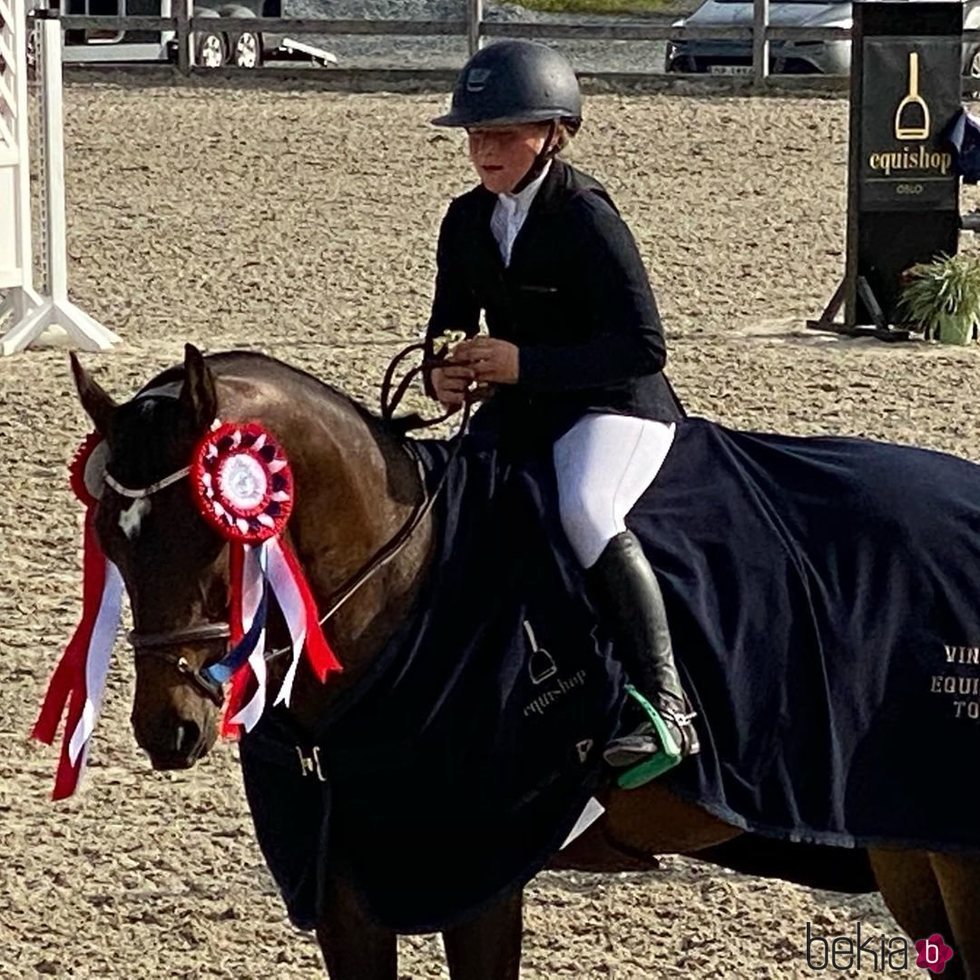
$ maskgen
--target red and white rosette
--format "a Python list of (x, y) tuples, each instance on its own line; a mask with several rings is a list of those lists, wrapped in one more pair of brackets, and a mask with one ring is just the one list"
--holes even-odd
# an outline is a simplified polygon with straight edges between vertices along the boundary
[(217, 424), (195, 448), (190, 474), (199, 510), (208, 522), (222, 535), (233, 540), (254, 544), (279, 535), (284, 528), (293, 506), (293, 479), (288, 460), (279, 444), (256, 422)]
[(230, 542), (231, 636), (232, 658), (243, 642), (250, 645), (247, 662), (255, 688), (246, 700), (250, 674), (242, 668), (233, 675), (231, 693), (226, 707), (224, 731), (231, 734), (238, 724), (251, 731), (263, 713), (266, 697), (265, 632), (266, 591), (270, 588), (282, 611), (291, 636), (292, 660), (275, 702), (289, 704), (295, 675), (304, 648), (317, 677), (322, 681), (330, 670), (341, 669), (322, 632), (314, 598), (299, 563), (282, 534), (294, 504), (294, 483), (288, 459), (275, 437), (256, 421), (216, 423), (195, 449), (189, 472), (197, 506), (204, 519)]
[(85, 508), (83, 539), (83, 607), (80, 621), (51, 677), (39, 715), (32, 732), (33, 737), (47, 744), (52, 744), (63, 714), (67, 711), (62, 748), (53, 794), (55, 800), (71, 796), (77, 788), (87, 760), (89, 745), (101, 707), (114, 643), (120, 622), (123, 585), (118, 569), (103, 553), (94, 530), (94, 511), (103, 487), (107, 447), (98, 434), (92, 432), (83, 442), (70, 465), (70, 485)]

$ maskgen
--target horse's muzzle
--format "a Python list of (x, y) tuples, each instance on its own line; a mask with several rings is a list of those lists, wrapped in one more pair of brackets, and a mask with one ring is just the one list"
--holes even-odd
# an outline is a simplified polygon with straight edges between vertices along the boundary
[(214, 737), (205, 735), (198, 724), (191, 720), (181, 720), (175, 724), (156, 727), (150, 731), (145, 731), (135, 728), (137, 742), (147, 752), (153, 769), (159, 771), (180, 770), (190, 768), (210, 750)]

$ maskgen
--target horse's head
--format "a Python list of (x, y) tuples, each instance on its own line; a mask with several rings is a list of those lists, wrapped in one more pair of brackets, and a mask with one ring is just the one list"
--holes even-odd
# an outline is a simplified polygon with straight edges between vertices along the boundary
[(210, 749), (215, 739), (222, 696), (221, 688), (201, 676), (201, 669), (224, 654), (227, 643), (227, 550), (224, 539), (207, 524), (195, 508), (185, 475), (195, 445), (218, 414), (215, 381), (199, 350), (187, 345), (183, 376), (176, 372), (172, 383), (144, 390), (129, 402), (117, 405), (72, 356), (72, 366), (81, 403), (107, 447), (104, 484), (95, 515), (95, 530), (106, 556), (119, 567), (129, 596), (134, 620), (133, 645), (136, 652), (136, 690), (132, 719), (136, 739), (157, 769), (187, 768)]

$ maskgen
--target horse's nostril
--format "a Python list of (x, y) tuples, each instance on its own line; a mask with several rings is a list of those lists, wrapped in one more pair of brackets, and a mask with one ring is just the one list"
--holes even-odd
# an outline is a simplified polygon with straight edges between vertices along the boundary
[(176, 728), (174, 740), (174, 749), (177, 754), (189, 754), (192, 749), (196, 746), (200, 736), (200, 729), (198, 725), (191, 721), (185, 721), (178, 724)]

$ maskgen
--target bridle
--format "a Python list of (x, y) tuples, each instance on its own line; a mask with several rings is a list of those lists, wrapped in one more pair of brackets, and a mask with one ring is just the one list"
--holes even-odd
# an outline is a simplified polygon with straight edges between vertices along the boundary
[[(230, 625), (223, 620), (155, 632), (130, 631), (127, 637), (136, 658), (153, 657), (170, 664), (220, 709), (224, 701), (223, 684), (227, 682), (246, 658), (239, 651), (233, 650), (215, 662), (196, 668), (174, 649), (185, 644), (227, 643), (231, 635)], [(447, 477), (468, 429), (472, 403), (467, 397), (453, 448), (434, 491), (427, 492), (424, 467), (420, 456), (408, 446), (403, 446), (412, 456), (418, 470), (422, 494), (403, 526), (356, 571), (329, 599), (326, 612), (318, 619), (321, 627), (375, 574), (398, 555), (430, 512), (444, 487)], [(132, 488), (121, 483), (106, 470), (104, 474), (105, 485), (119, 495), (131, 500), (145, 499), (187, 478), (191, 467), (185, 466), (144, 487)], [(413, 345), (396, 355), (386, 373), (382, 394), (382, 414), (389, 422), (408, 385), (403, 382), (392, 399), (390, 389), (393, 367), (403, 356), (422, 345)], [(402, 431), (434, 424), (449, 417), (451, 412), (435, 420), (414, 422), (395, 421)], [(292, 649), (289, 645), (265, 652), (264, 657), (268, 662)], [(425, 358), (422, 368), (413, 369), (410, 379), (421, 369), (438, 363), (442, 357)]]
[(171, 664), (217, 706), (221, 707), (224, 700), (222, 684), (211, 675), (211, 667), (195, 669), (186, 658), (175, 653), (172, 648), (187, 643), (211, 643), (226, 642), (230, 637), (230, 626), (223, 622), (215, 622), (155, 633), (143, 633), (133, 630), (127, 636), (136, 657), (145, 656), (155, 657)]

